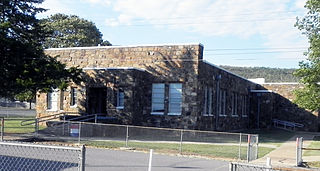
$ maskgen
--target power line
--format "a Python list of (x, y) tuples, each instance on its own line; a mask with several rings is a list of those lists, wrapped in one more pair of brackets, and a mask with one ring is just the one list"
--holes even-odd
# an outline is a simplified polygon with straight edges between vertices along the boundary
[(249, 51), (253, 50), (251, 51), (258, 50), (256, 51), (263, 50), (282, 50), (297, 49), (301, 49), (303, 50), (309, 48), (307, 47), (280, 47), (278, 48), (224, 48), (210, 49), (206, 49), (203, 51)]
[[(203, 21), (201, 22), (185, 22), (167, 23), (154, 23), (138, 24), (118, 24), (115, 26), (126, 26), (130, 27), (139, 26), (152, 26), (150, 25), (161, 26), (178, 25), (203, 25)], [(294, 18), (278, 18), (274, 19), (264, 19), (246, 20), (242, 20), (224, 21), (204, 21), (207, 23), (240, 23), (253, 22), (272, 21), (276, 21), (293, 20), (297, 20)]]
[[(142, 22), (146, 20), (151, 21), (168, 20), (185, 19), (196, 19), (211, 18), (220, 17), (237, 16), (250, 16), (260, 14), (273, 14), (290, 13), (295, 13), (302, 12), (302, 10), (279, 11), (275, 10), (276, 11), (271, 10), (269, 11), (260, 11), (241, 13), (235, 15), (225, 14), (206, 15), (202, 16), (196, 15), (198, 16), (184, 16), (170, 17), (152, 18), (141, 18), (131, 19), (131, 21), (140, 22)], [(103, 18), (104, 21), (105, 17), (102, 17), (100, 14), (99, 16), (95, 16), (96, 21), (97, 20), (103, 20), (98, 18)]]
[(250, 55), (257, 54), (261, 54), (276, 53), (290, 53), (299, 52), (303, 53), (304, 51), (293, 50), (291, 51), (272, 51), (256, 52), (245, 52), (229, 53), (222, 53), (208, 54), (205, 55), (209, 55), (220, 56), (225, 55), (241, 55), (246, 54)]

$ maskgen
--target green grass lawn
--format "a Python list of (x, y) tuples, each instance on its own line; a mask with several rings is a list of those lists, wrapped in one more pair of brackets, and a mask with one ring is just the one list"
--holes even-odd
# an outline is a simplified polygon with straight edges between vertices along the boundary
[[(4, 127), (4, 133), (22, 133), (20, 134), (26, 133), (30, 133), (35, 132), (35, 126), (33, 125), (21, 126), (21, 121), (28, 119), (33, 119), (31, 118), (5, 118)], [(40, 126), (39, 129), (43, 129), (46, 127), (44, 126)]]
[(320, 168), (320, 161), (316, 161), (314, 162), (310, 162), (306, 163), (309, 165), (307, 166), (318, 168)]
[[(183, 143), (182, 148), (182, 154), (191, 155), (197, 155), (209, 157), (227, 158), (232, 159), (237, 159), (239, 155), (239, 146), (230, 144), (225, 145), (213, 144), (203, 144)], [(245, 133), (255, 134), (259, 134), (259, 144), (263, 146), (259, 146), (258, 157), (261, 158), (275, 149), (275, 147), (279, 147), (283, 143), (296, 134), (293, 132), (282, 130), (275, 130), (251, 130)], [(148, 151), (149, 149), (153, 149), (160, 153), (180, 153), (179, 148), (179, 143), (161, 143), (139, 142), (135, 142), (129, 141), (128, 146), (136, 149), (142, 151)], [(124, 147), (125, 143), (121, 141), (88, 141), (84, 143), (90, 146), (109, 148), (117, 148)], [(247, 153), (247, 144), (243, 143), (241, 147), (241, 159), (245, 160)], [(267, 147), (262, 145), (271, 145), (274, 147)]]
[[(320, 156), (320, 150), (305, 150), (303, 154), (305, 156)], [(306, 148), (313, 148), (320, 149), (320, 141), (314, 141)]]
[[(196, 155), (208, 157), (215, 157), (222, 158), (237, 159), (239, 155), (239, 146), (229, 145), (222, 145), (200, 144), (193, 144), (190, 143), (182, 145), (182, 154), (189, 155)], [(135, 142), (129, 142), (128, 145), (130, 148), (134, 148), (140, 151), (148, 151), (150, 148), (160, 153), (172, 153), (176, 154), (180, 153), (179, 143), (155, 143)], [(90, 146), (109, 148), (119, 148), (125, 146), (125, 142), (115, 141), (88, 141), (84, 143)], [(273, 150), (272, 148), (259, 147), (259, 151), (258, 156), (261, 157)], [(247, 153), (247, 148), (244, 144), (241, 148), (241, 159), (245, 161)]]

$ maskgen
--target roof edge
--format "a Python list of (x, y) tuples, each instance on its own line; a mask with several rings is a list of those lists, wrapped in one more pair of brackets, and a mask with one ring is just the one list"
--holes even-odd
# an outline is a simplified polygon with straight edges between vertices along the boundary
[(226, 72), (232, 75), (247, 81), (253, 83), (254, 84), (258, 84), (245, 78), (240, 76), (225, 69), (220, 67), (205, 60), (202, 60), (203, 62), (207, 64), (217, 68)]
[(195, 45), (199, 46), (204, 47), (203, 44), (199, 43), (168, 43), (164, 44), (145, 44), (135, 45), (117, 46), (101, 46), (83, 47), (77, 47), (59, 48), (49, 48), (44, 50), (77, 50), (94, 49), (104, 49), (121, 48), (127, 48), (144, 47), (148, 47), (165, 46), (186, 46)]

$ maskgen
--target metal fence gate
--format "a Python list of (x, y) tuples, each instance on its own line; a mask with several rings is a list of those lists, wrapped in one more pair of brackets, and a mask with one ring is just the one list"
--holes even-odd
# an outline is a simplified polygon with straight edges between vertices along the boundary
[(68, 170), (72, 170), (85, 171), (85, 146), (77, 147), (71, 147), (53, 146), (33, 144), (22, 143), (0, 142), (0, 171), (11, 171), (13, 170), (26, 171), (47, 170), (45, 171)]

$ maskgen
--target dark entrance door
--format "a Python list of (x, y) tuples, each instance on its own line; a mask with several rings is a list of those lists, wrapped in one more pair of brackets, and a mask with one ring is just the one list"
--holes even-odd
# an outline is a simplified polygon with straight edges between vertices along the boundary
[(106, 102), (107, 92), (107, 88), (89, 88), (88, 101), (88, 110), (87, 112), (91, 114), (104, 113), (106, 113)]

